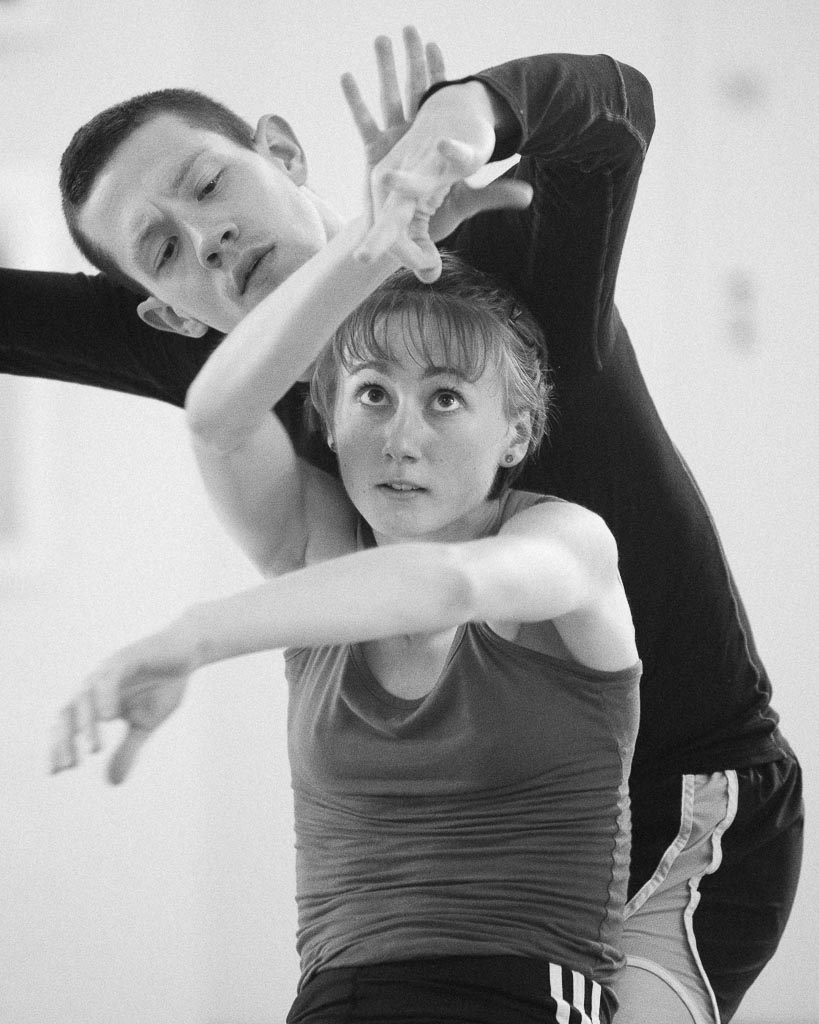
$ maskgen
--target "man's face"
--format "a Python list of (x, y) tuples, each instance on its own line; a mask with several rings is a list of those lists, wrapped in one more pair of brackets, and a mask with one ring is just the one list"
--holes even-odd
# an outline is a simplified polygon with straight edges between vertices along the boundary
[(248, 311), (325, 245), (327, 238), (324, 223), (308, 191), (300, 186), (304, 176), (294, 171), (285, 159), (273, 156), (263, 140), (254, 150), (244, 149), (222, 135), (190, 125), (173, 114), (162, 114), (138, 129), (120, 146), (98, 178), (79, 217), (79, 227), (97, 246), (106, 251), (123, 271), (183, 317), (193, 319), (223, 332), (231, 330)]

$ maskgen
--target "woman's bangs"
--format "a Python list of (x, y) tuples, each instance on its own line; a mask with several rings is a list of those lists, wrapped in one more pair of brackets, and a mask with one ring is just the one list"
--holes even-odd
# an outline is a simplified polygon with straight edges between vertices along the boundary
[[(407, 356), (421, 367), (446, 367), (469, 381), (477, 380), (486, 368), (490, 354), (497, 346), (493, 341), (493, 324), (487, 324), (485, 316), (481, 316), (465, 303), (454, 301), (451, 295), (440, 298), (433, 294), (415, 294), (384, 295), (374, 307), (367, 303), (348, 318), (339, 337), (339, 357), (348, 373), (357, 364), (369, 362), (386, 362)], [(402, 350), (396, 353), (396, 339), (400, 339)]]

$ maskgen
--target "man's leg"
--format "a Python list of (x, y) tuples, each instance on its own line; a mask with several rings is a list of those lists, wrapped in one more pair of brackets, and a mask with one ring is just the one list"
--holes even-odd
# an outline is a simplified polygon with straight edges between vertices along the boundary
[[(627, 903), (623, 945), (628, 964), (615, 989), (619, 1002), (618, 1024), (640, 1024), (661, 1019), (686, 1024), (720, 1024), (716, 999), (700, 959), (693, 923), (695, 912), (700, 901), (699, 886), (703, 877), (718, 870), (722, 860), (722, 841), (736, 814), (738, 794), (736, 772), (722, 772), (711, 775), (688, 775), (682, 777), (678, 832), (659, 860), (652, 875)], [(658, 1004), (664, 1010), (660, 1017)]]
[(723, 862), (718, 871), (703, 878), (700, 887), (700, 901), (695, 920), (698, 947), (705, 971), (714, 990), (723, 1024), (730, 1022), (746, 992), (774, 954), (788, 920), (796, 890), (801, 863), (804, 817), (800, 766), (794, 757), (737, 772), (739, 791), (737, 816), (723, 839)]
[(674, 801), (669, 782), (661, 783), (651, 795), (641, 792), (635, 834), (638, 841), (633, 868), (636, 876), (626, 914), (625, 947), (630, 962), (616, 990), (621, 1003), (617, 1024), (639, 1024), (660, 1019), (688, 1024), (728, 1024), (743, 996), (776, 949), (793, 901), (801, 856), (803, 814), (799, 765), (793, 758), (744, 770), (683, 777), (677, 833), (660, 854), (656, 841), (667, 842)]

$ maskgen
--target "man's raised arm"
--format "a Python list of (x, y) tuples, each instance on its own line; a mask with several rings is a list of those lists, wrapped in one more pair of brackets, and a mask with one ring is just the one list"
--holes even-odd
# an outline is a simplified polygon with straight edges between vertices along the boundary
[(535, 197), (529, 209), (490, 211), (477, 216), (441, 242), (517, 290), (545, 327), (553, 360), (564, 362), (584, 357), (597, 365), (604, 356), (611, 330), (614, 287), (627, 228), (646, 151), (655, 125), (650, 84), (640, 72), (605, 55), (546, 54), (512, 61), (459, 81), (433, 84), (409, 132), (372, 174), (376, 224), (366, 244), (376, 249), (390, 234), (390, 221), (398, 204), (453, 184), (453, 167), (442, 159), (448, 140), (467, 143), (491, 117), (494, 149), (481, 148), (484, 163), (520, 154), (520, 163), (501, 179), (530, 185)]

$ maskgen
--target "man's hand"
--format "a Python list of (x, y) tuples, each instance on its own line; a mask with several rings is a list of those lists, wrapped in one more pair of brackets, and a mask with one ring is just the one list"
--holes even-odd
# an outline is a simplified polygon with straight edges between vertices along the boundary
[[(423, 44), (415, 27), (407, 26), (403, 33), (406, 58), (406, 100), (402, 101), (391, 40), (383, 35), (374, 40), (383, 126), (379, 127), (363, 98), (354, 77), (348, 73), (341, 77), (342, 88), (365, 148), (368, 171), (367, 201), (372, 219), (376, 217), (385, 196), (375, 188), (374, 181), (377, 169), (411, 127), (423, 95), (430, 85), (445, 78), (444, 61), (439, 47), (434, 43)], [(391, 248), (404, 265), (415, 267), (433, 265), (438, 261), (437, 250), (429, 238), (428, 219), (442, 201), (445, 191), (425, 205), (417, 201), (404, 204), (400, 215), (401, 225), (376, 248), (359, 249), (359, 259), (374, 259)]]
[(367, 153), (370, 171), (370, 199), (373, 225), (356, 253), (361, 260), (372, 260), (389, 250), (423, 280), (432, 281), (440, 275), (440, 258), (433, 241), (447, 236), (458, 224), (481, 210), (503, 207), (523, 208), (531, 201), (531, 189), (522, 183), (501, 180), (479, 190), (469, 188), (463, 181), (482, 167), (490, 158), (495, 144), (493, 111), (482, 85), (475, 82), (442, 90), (432, 98), (410, 124), (427, 85), (444, 79), (444, 66), (440, 50), (432, 43), (424, 50), (416, 29), (408, 28), (404, 33), (408, 67), (407, 104), (409, 120), (403, 112), (391, 44), (384, 36), (376, 40), (376, 56), (385, 129), (379, 128), (351, 75), (342, 76), (342, 87)]
[(132, 644), (108, 659), (86, 679), (81, 692), (62, 709), (53, 732), (50, 765), (53, 774), (79, 764), (77, 741), (81, 737), (92, 753), (102, 750), (99, 723), (120, 719), (128, 725), (127, 732), (108, 763), (108, 780), (115, 784), (122, 782), (129, 773), (137, 755), (149, 736), (181, 704), (188, 677), (195, 667), (187, 644), (181, 641), (178, 630), (169, 629)]
[(399, 140), (409, 129), (417, 113), (421, 99), (430, 85), (445, 79), (444, 59), (440, 49), (435, 43), (423, 44), (418, 31), (409, 25), (403, 32), (406, 60), (406, 98), (402, 101), (391, 40), (385, 36), (379, 36), (374, 43), (380, 91), (380, 102), (384, 126), (380, 128), (363, 100), (354, 77), (348, 73), (343, 75), (341, 81), (343, 91), (365, 146), (368, 168), (373, 169), (390, 152)]

